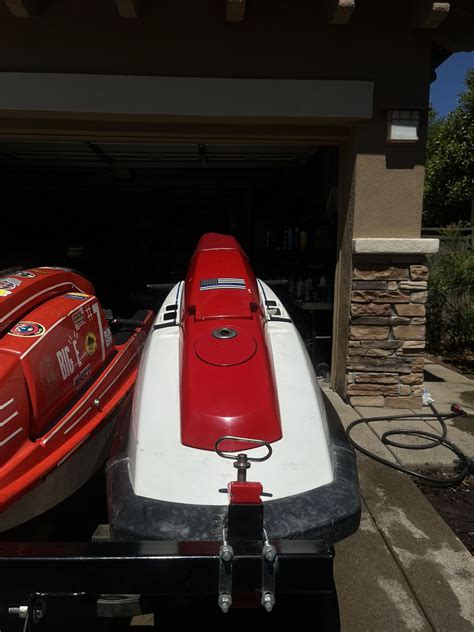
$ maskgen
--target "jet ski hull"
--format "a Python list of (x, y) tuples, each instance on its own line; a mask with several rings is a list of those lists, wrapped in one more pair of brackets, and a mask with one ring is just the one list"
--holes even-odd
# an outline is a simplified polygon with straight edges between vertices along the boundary
[(118, 432), (115, 451), (107, 467), (109, 521), (114, 539), (215, 540), (223, 537), (229, 505), (228, 483), (236, 476), (231, 462), (218, 456), (213, 448), (218, 439), (230, 435), (250, 440), (243, 444), (226, 438), (226, 451), (258, 456), (261, 450), (251, 439), (271, 445), (272, 457), (264, 463), (253, 463), (248, 477), (261, 482), (265, 529), (269, 539), (319, 539), (330, 545), (356, 531), (361, 516), (355, 456), (334, 410), (324, 398), (305, 347), (286, 309), (273, 291), (253, 274), (243, 251), (234, 239), (210, 234), (202, 239), (193, 257), (186, 281), (175, 285), (162, 305), (146, 344), (135, 389), (131, 422)]
[[(334, 480), (327, 485), (277, 500), (265, 501), (265, 526), (269, 540), (286, 539), (300, 539), (319, 540), (331, 545), (349, 536), (357, 530), (360, 520), (360, 503), (357, 470), (354, 452), (348, 444), (342, 425), (332, 405), (326, 400), (326, 410), (334, 439)], [(107, 468), (107, 491), (109, 518), (114, 540), (142, 540), (215, 541), (221, 539), (229, 504), (216, 505), (203, 505), (176, 503), (138, 496), (134, 491), (129, 474), (129, 459), (125, 451), (116, 453), (115, 458), (109, 461)], [(180, 476), (178, 467), (176, 473), (170, 472), (170, 476)]]
[[(76, 273), (56, 268), (37, 268), (12, 273), (2, 281), (7, 293), (0, 298), (4, 325), (0, 341), (0, 532), (36, 516), (66, 498), (88, 479), (105, 459), (117, 416), (131, 392), (136, 379), (139, 357), (152, 321), (152, 312), (142, 312), (143, 324), (131, 329), (120, 344), (116, 342), (91, 284)], [(71, 468), (68, 463), (73, 457), (80, 467)]]

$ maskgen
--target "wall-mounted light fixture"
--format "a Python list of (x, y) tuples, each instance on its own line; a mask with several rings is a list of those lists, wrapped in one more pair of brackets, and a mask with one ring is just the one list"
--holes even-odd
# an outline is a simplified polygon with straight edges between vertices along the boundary
[(387, 138), (387, 142), (392, 143), (416, 143), (419, 139), (420, 110), (389, 110), (388, 113)]

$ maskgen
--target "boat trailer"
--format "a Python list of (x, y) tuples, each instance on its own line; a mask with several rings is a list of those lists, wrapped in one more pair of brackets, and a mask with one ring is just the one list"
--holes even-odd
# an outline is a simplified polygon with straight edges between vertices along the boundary
[(15, 614), (26, 621), (25, 630), (31, 629), (51, 613), (79, 616), (86, 602), (96, 601), (96, 616), (110, 617), (140, 615), (139, 597), (154, 598), (215, 598), (215, 607), (227, 612), (243, 596), (258, 595), (262, 606), (269, 612), (277, 610), (279, 598), (301, 595), (327, 595), (335, 592), (332, 571), (333, 551), (317, 541), (239, 542), (230, 540), (225, 544), (218, 542), (175, 542), (7, 543), (0, 544), (0, 624), (7, 632)]
[(238, 478), (228, 484), (229, 509), (221, 541), (107, 541), (108, 528), (99, 529), (91, 542), (0, 542), (0, 629), (7, 632), (17, 628), (20, 618), (24, 632), (44, 623), (50, 617), (60, 621), (66, 616), (128, 617), (150, 611), (142, 609), (143, 600), (160, 604), (191, 605), (190, 610), (205, 599), (214, 603), (214, 611), (225, 613), (242, 608), (259, 608), (279, 616), (292, 601), (323, 598), (334, 609), (332, 630), (339, 630), (339, 618), (333, 572), (334, 548), (320, 541), (294, 539), (269, 541), (264, 528), (264, 504), (260, 498), (265, 495), (261, 483), (246, 481), (246, 475), (252, 461), (264, 460), (271, 455), (271, 445), (262, 441), (269, 451), (264, 458), (251, 458), (244, 454), (232, 455), (219, 450), (219, 444), (225, 440), (251, 441), (240, 438), (226, 436), (217, 441), (216, 450), (224, 458), (233, 458)]

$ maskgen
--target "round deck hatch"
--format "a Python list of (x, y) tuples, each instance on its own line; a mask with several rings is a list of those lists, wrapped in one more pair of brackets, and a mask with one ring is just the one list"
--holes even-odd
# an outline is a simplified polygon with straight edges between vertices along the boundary
[(195, 353), (201, 360), (209, 364), (220, 366), (231, 366), (240, 364), (249, 360), (255, 353), (257, 348), (257, 344), (254, 337), (243, 331), (230, 327), (222, 326), (206, 333), (201, 334), (197, 339), (195, 343)]

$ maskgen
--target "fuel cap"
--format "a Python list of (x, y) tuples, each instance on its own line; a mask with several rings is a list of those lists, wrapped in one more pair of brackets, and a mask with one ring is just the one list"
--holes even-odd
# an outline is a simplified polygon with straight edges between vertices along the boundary
[(235, 338), (238, 334), (238, 333), (235, 329), (231, 328), (224, 327), (220, 327), (220, 328), (215, 329), (212, 331), (212, 335), (214, 338), (221, 339), (228, 339)]
[(195, 344), (195, 352), (198, 358), (207, 363), (218, 366), (231, 366), (240, 364), (249, 360), (255, 354), (257, 347), (257, 343), (253, 336), (240, 329), (238, 330), (231, 327), (222, 326), (203, 333), (197, 338)]

